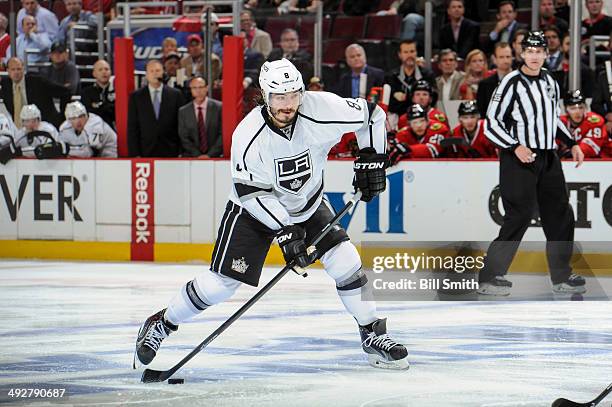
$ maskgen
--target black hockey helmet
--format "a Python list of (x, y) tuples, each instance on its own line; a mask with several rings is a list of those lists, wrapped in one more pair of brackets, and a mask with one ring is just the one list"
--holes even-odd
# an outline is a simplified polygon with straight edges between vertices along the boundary
[(548, 46), (546, 39), (542, 31), (531, 31), (526, 34), (523, 38), (521, 42), (521, 47), (524, 49), (531, 47), (540, 47), (546, 50)]
[(564, 100), (564, 105), (567, 106), (576, 105), (585, 103), (585, 100), (580, 90), (576, 90), (569, 92), (565, 95)]
[(426, 112), (421, 105), (417, 104), (413, 104), (408, 108), (407, 112), (407, 116), (409, 121), (421, 118), (427, 118), (427, 114)]
[(428, 81), (424, 80), (418, 80), (414, 85), (412, 88), (412, 92), (414, 95), (414, 92), (419, 91), (427, 91), (431, 96), (433, 93), (432, 87), (431, 85)]
[(466, 115), (479, 114), (479, 112), (475, 101), (473, 100), (468, 100), (470, 101), (465, 101), (461, 102), (458, 108), (458, 114), (459, 116)]

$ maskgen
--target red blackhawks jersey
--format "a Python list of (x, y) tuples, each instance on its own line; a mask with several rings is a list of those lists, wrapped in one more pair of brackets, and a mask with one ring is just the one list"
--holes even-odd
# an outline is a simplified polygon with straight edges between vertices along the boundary
[[(445, 114), (436, 108), (430, 107), (428, 111), (428, 119), (430, 123), (437, 122), (444, 125), (448, 131), (450, 131), (448, 119)], [(398, 122), (398, 128), (400, 131), (409, 126), (408, 125), (407, 113), (405, 113), (399, 117)]]
[(429, 125), (425, 134), (420, 137), (414, 133), (412, 129), (409, 127), (399, 131), (396, 135), (396, 141), (410, 146), (412, 152), (411, 154), (411, 158), (438, 158), (442, 153), (443, 149), (440, 144), (443, 139), (449, 136), (448, 127), (438, 122), (429, 123)]
[(496, 158), (498, 154), (496, 146), (488, 140), (484, 133), (485, 123), (485, 119), (479, 119), (475, 131), (475, 135), (471, 140), (460, 124), (455, 127), (452, 132), (452, 137), (462, 138), (467, 142), (469, 146), (453, 146), (452, 150), (446, 150), (444, 154), (448, 157), (461, 158), (473, 158), (473, 154), (468, 153), (470, 148), (476, 151), (481, 158)]
[(567, 114), (561, 116), (562, 121), (570, 131), (576, 141), (587, 158), (602, 157), (602, 150), (606, 149), (609, 142), (605, 121), (603, 117), (593, 112), (587, 112), (580, 124), (574, 125), (569, 118)]

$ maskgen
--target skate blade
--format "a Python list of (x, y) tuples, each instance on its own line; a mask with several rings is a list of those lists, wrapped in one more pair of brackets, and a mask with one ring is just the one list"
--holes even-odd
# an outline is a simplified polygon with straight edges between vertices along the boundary
[(508, 296), (512, 293), (508, 287), (482, 287), (477, 290), (477, 293), (481, 295), (496, 296)]
[(368, 362), (372, 367), (384, 369), (395, 370), (404, 370), (409, 369), (409, 365), (408, 358), (406, 358), (394, 361), (388, 361), (382, 358), (381, 356), (373, 354), (368, 354)]
[(571, 289), (563, 289), (553, 288), (553, 293), (558, 294), (564, 294), (568, 295), (577, 294), (583, 294), (587, 291), (585, 286), (579, 286)]

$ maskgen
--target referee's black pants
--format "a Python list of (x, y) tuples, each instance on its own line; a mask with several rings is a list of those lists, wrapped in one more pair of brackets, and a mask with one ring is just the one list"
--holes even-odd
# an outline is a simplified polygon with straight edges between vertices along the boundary
[(479, 275), (479, 282), (486, 282), (497, 276), (502, 276), (506, 274), (518, 249), (520, 242), (529, 226), (537, 203), (543, 228), (547, 241), (546, 252), (552, 283), (556, 284), (566, 281), (571, 273), (570, 260), (573, 248), (574, 230), (574, 215), (570, 205), (561, 163), (554, 150), (533, 150), (537, 155), (533, 163), (523, 164), (512, 151), (502, 150), (500, 154), (500, 192), (505, 213), (499, 235), (491, 244), (487, 252), (485, 264)]

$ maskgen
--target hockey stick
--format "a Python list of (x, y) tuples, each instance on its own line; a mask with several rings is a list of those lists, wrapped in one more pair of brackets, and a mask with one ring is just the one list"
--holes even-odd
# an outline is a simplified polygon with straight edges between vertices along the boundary
[[(150, 369), (145, 369), (141, 379), (142, 383), (163, 382), (169, 378), (223, 332), (240, 317), (264, 295), (286, 274), (294, 267), (293, 262), (288, 264), (259, 291), (201, 343), (178, 363), (170, 369), (165, 371), (161, 371)], [(309, 245), (309, 250), (323, 239), (349, 210), (356, 205), (362, 195), (361, 191), (357, 191), (345, 205), (329, 222), (313, 240)]]
[(591, 401), (586, 403), (580, 403), (576, 402), (563, 398), (558, 399), (553, 402), (552, 407), (594, 407), (598, 405), (606, 396), (612, 392), (612, 382), (598, 397)]

